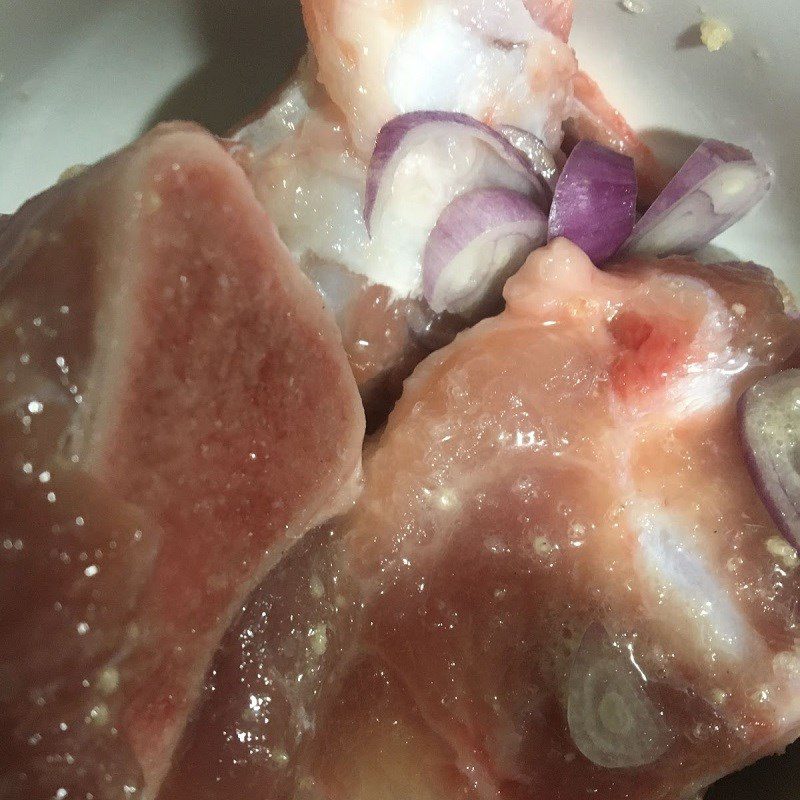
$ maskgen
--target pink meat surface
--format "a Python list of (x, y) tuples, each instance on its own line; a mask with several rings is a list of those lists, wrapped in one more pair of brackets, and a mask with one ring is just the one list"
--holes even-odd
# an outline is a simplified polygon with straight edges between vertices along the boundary
[(0, 627), (2, 631), (0, 795), (15, 800), (153, 797), (198, 691), (214, 650), (246, 594), (304, 531), (350, 506), (358, 489), (364, 420), (360, 400), (333, 320), (308, 280), (294, 265), (238, 166), (214, 138), (193, 125), (162, 125), (129, 148), (27, 203), (0, 231), (0, 535)]
[(163, 800), (289, 798), (368, 800), (387, 797), (654, 800), (688, 799), (726, 773), (787, 745), (800, 731), (799, 575), (797, 554), (779, 535), (754, 491), (740, 451), (734, 403), (746, 387), (785, 364), (800, 343), (800, 332), (769, 272), (752, 265), (701, 266), (690, 259), (634, 261), (601, 273), (572, 244), (559, 240), (534, 254), (505, 288), (506, 311), (479, 324), (418, 366), (380, 437), (366, 450), (366, 491), (341, 523), (310, 536), (250, 599), (242, 619), (228, 632), (208, 677), (205, 699), (179, 750), (181, 755), (164, 785)]
[(525, 0), (525, 5), (533, 18), (540, 26), (567, 42), (572, 26), (574, 1), (570, 0)]

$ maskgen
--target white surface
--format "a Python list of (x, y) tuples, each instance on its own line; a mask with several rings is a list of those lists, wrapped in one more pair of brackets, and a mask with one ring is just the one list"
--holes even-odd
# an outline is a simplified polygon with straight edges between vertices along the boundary
[(196, 119), (220, 134), (272, 92), (302, 51), (303, 34), (297, 5), (279, 0), (0, 0), (0, 213), (13, 210), (30, 195), (52, 184), (66, 167), (76, 163), (90, 163), (130, 141), (156, 121), (171, 118)]
[[(772, 165), (776, 179), (770, 196), (748, 217), (715, 241), (741, 258), (758, 261), (775, 270), (796, 292), (800, 292), (800, 155), (797, 144), (800, 113), (800, 0), (644, 0), (648, 10), (639, 16), (623, 11), (615, 0), (576, 0), (576, 25), (572, 42), (586, 69), (596, 77), (606, 93), (658, 152), (674, 159), (676, 166), (696, 144), (689, 137), (715, 137), (748, 147)], [(699, 43), (700, 5), (708, 15), (726, 22), (734, 31), (734, 41), (714, 54)]]
[[(159, 118), (195, 118), (220, 133), (271, 92), (301, 49), (302, 33), (296, 3), (273, 0), (0, 0), (0, 211), (10, 212), (31, 194), (51, 184), (66, 166), (92, 161), (124, 144)], [(766, 157), (776, 170), (776, 185), (767, 203), (717, 242), (740, 256), (766, 263), (800, 291), (800, 191), (800, 163), (795, 136), (800, 129), (800, 3), (796, 0), (703, 0), (703, 9), (730, 24), (736, 37), (725, 49), (713, 55), (700, 45), (696, 27), (701, 18), (697, 0), (645, 0), (647, 12), (631, 15), (615, 0), (576, 0), (576, 28), (572, 41), (583, 63), (636, 127), (644, 130), (657, 151), (677, 159), (692, 148), (691, 136), (715, 136), (747, 146)]]

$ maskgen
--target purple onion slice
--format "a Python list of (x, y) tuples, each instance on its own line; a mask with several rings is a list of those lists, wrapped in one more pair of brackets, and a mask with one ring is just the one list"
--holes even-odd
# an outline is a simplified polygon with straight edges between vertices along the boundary
[(550, 212), (549, 227), (549, 239), (565, 237), (580, 247), (595, 264), (599, 265), (614, 255), (631, 233), (635, 220), (637, 182), (633, 159), (596, 143), (584, 140), (579, 142), (573, 149), (558, 180)]
[(462, 113), (439, 111), (420, 111), (399, 115), (385, 124), (379, 133), (368, 170), (365, 199), (364, 217), (368, 232), (371, 232), (375, 218), (390, 193), (393, 174), (400, 161), (418, 144), (432, 137), (465, 137), (479, 140), (496, 153), (498, 157), (530, 183), (531, 195), (543, 209), (548, 207), (552, 194), (550, 188), (526, 155), (509, 142), (501, 133), (471, 117)]
[(738, 403), (740, 435), (748, 468), (758, 493), (776, 525), (790, 543), (800, 550), (800, 369), (790, 369), (765, 378), (746, 391)]
[(545, 242), (547, 233), (547, 218), (538, 206), (526, 195), (503, 188), (471, 190), (456, 197), (443, 211), (429, 237), (423, 255), (423, 295), (433, 311), (469, 315), (500, 296), (503, 283), (524, 261), (533, 250)]
[(653, 763), (666, 751), (671, 742), (671, 733), (662, 713), (648, 696), (646, 679), (633, 664), (629, 653), (615, 646), (602, 623), (595, 622), (590, 625), (573, 657), (567, 683), (567, 720), (571, 737), (578, 750), (594, 764), (609, 769), (629, 769)]
[(710, 139), (703, 142), (685, 163), (638, 222), (624, 247), (625, 253), (661, 256), (672, 253), (689, 253), (705, 245), (744, 216), (765, 196), (771, 185), (772, 177), (768, 168), (754, 158), (750, 151), (728, 143)]

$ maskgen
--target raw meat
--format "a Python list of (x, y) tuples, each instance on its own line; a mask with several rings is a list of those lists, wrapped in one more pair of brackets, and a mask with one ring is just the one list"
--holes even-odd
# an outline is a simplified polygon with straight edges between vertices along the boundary
[(650, 152), (582, 72), (567, 42), (574, 10), (571, 0), (305, 0), (302, 6), (312, 48), (284, 90), (235, 134), (240, 158), (261, 200), (298, 263), (317, 285), (340, 324), (344, 343), (371, 420), (378, 425), (399, 394), (402, 381), (427, 353), (450, 341), (455, 332), (474, 320), (432, 313), (422, 296), (421, 255), (428, 236), (442, 210), (458, 193), (476, 186), (504, 185), (498, 175), (485, 168), (481, 150), (450, 141), (429, 144), (406, 156), (395, 178), (388, 222), (368, 234), (362, 217), (367, 167), (379, 129), (397, 114), (417, 110), (462, 111), (494, 126), (512, 125), (533, 133), (555, 151), (562, 145), (562, 123), (574, 116), (568, 130), (634, 154), (646, 189), (652, 192), (663, 178)]
[(304, 531), (350, 506), (359, 488), (363, 411), (336, 327), (308, 279), (296, 269), (238, 166), (214, 138), (195, 126), (176, 124), (159, 127), (129, 148), (29, 202), (0, 230), (0, 593), (2, 646), (0, 705), (0, 795), (11, 800), (153, 797), (189, 711), (196, 701), (211, 655), (242, 599)]
[(309, 39), (318, 64), (317, 79), (344, 117), (351, 141), (359, 152), (370, 155), (380, 126), (400, 112), (431, 109), (461, 111), (489, 123), (516, 125), (537, 134), (548, 147), (557, 148), (561, 139), (561, 126), (570, 97), (570, 81), (575, 69), (575, 58), (565, 44), (572, 18), (572, 0), (379, 0), (375, 2), (344, 0), (303, 0), (303, 15)]
[(720, 776), (790, 743), (800, 731), (800, 582), (797, 554), (778, 534), (747, 476), (736, 431), (734, 403), (745, 387), (788, 362), (800, 343), (800, 330), (768, 271), (753, 265), (702, 266), (687, 258), (631, 262), (601, 273), (572, 244), (559, 240), (534, 254), (506, 287), (507, 309), (498, 317), (483, 321), (419, 365), (365, 461), (366, 488), (353, 511), (337, 526), (319, 530), (252, 596), (240, 621), (228, 632), (210, 673), (204, 703), (186, 734), (180, 758), (165, 784), (164, 800), (439, 798), (687, 800)]
[(260, 198), (299, 265), (315, 281), (340, 322), (344, 343), (371, 418), (380, 423), (414, 364), (467, 323), (457, 317), (433, 315), (422, 298), (421, 252), (440, 213), (459, 191), (499, 179), (487, 171), (481, 147), (453, 154), (453, 143), (438, 142), (408, 156), (399, 170), (389, 222), (369, 236), (362, 218), (367, 167), (379, 128), (401, 112), (424, 109), (464, 112), (493, 125), (516, 125), (534, 133), (555, 149), (561, 144), (561, 127), (571, 105), (571, 81), (577, 70), (575, 58), (565, 39), (572, 19), (572, 2), (563, 0), (489, 0), (381, 0), (375, 3), (309, 0), (302, 6), (312, 48), (297, 72), (270, 107), (235, 134), (240, 156)]

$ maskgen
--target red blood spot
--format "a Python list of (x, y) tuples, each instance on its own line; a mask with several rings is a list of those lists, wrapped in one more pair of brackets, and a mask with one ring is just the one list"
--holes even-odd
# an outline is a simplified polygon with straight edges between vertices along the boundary
[(615, 341), (620, 345), (621, 352), (611, 369), (612, 383), (617, 393), (628, 400), (637, 394), (645, 394), (664, 385), (670, 372), (682, 361), (687, 349), (687, 334), (673, 318), (665, 317), (648, 320), (637, 312), (621, 311), (611, 320), (610, 329)]

